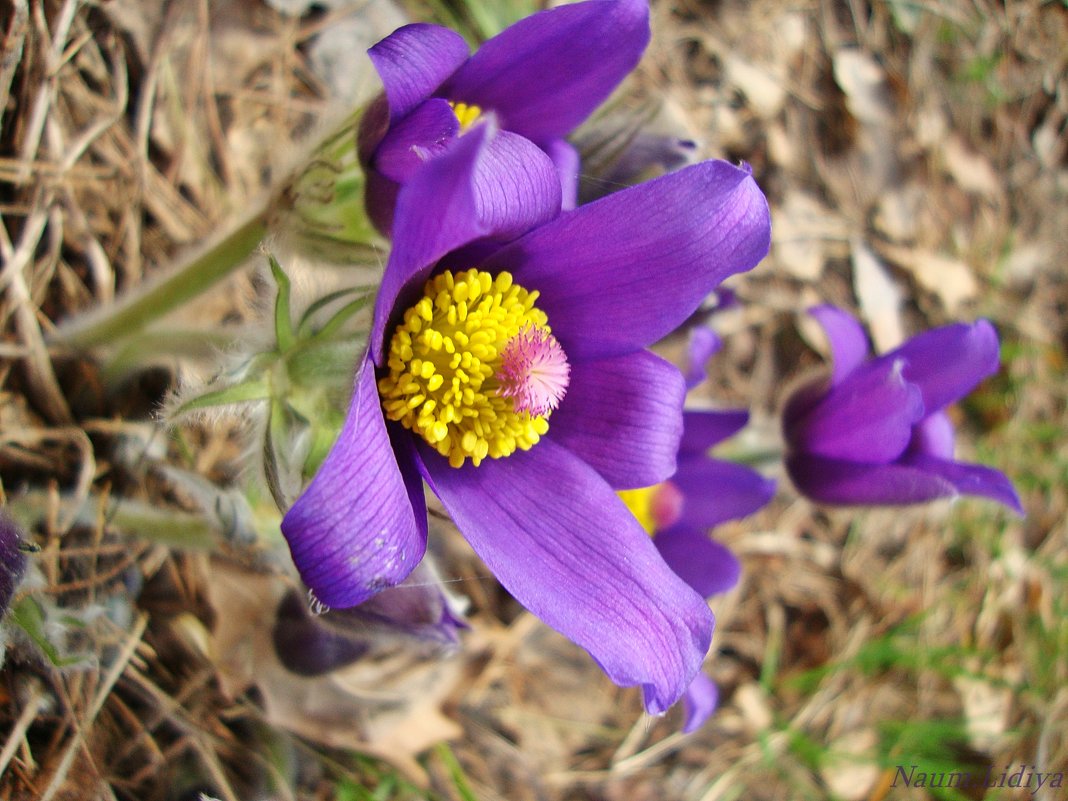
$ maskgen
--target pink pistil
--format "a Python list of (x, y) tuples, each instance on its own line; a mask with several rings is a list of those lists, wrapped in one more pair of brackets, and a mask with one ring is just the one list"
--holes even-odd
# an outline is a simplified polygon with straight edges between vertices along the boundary
[(506, 344), (501, 354), (501, 363), (496, 373), (496, 377), (500, 385), (500, 395), (513, 398), (515, 412), (526, 412), (533, 416), (541, 416), (557, 408), (565, 394), (569, 383), (570, 367), (563, 349), (552, 335), (539, 328), (528, 325)]
[(680, 519), (684, 504), (684, 497), (682, 491), (673, 483), (669, 480), (662, 483), (655, 490), (650, 502), (650, 514), (653, 520), (656, 532), (662, 531), (673, 525)]

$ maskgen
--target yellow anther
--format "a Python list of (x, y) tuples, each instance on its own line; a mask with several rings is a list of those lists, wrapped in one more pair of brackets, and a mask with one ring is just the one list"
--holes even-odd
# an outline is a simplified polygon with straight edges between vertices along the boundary
[(661, 485), (654, 485), (648, 487), (617, 491), (617, 494), (634, 516), (645, 531), (651, 535), (655, 533), (656, 527), (653, 516), (652, 507), (653, 497)]
[(481, 108), (476, 105), (471, 105), (449, 101), (449, 104), (453, 111), (460, 125), (461, 132), (470, 127), (480, 116), (482, 112)]
[(516, 410), (515, 399), (502, 393), (498, 373), (504, 348), (523, 330), (538, 330), (550, 339), (547, 316), (533, 304), (539, 294), (514, 284), (510, 273), (491, 274), (471, 269), (460, 273), (444, 272), (427, 281), (422, 298), (406, 312), (390, 342), (386, 361), (389, 371), (378, 383), (386, 416), (420, 435), (455, 467), (461, 467), (469, 458), (476, 466), (485, 458), (500, 458), (531, 447), (549, 430), (548, 415)]

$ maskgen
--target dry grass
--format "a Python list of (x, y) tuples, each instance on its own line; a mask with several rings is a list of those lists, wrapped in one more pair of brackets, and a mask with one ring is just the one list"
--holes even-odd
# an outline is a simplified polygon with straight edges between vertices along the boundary
[[(479, 799), (926, 799), (928, 793), (892, 786), (896, 764), (1068, 768), (1068, 611), (1064, 599), (1068, 568), (1068, 462), (1060, 447), (1066, 425), (1068, 310), (1068, 10), (1055, 2), (848, 2), (654, 3), (654, 44), (627, 96), (661, 105), (659, 124), (685, 128), (708, 155), (749, 160), (772, 205), (776, 239), (770, 259), (733, 288), (750, 304), (719, 319), (727, 342), (702, 393), (722, 405), (749, 405), (755, 423), (743, 446), (756, 451), (775, 444), (775, 413), (792, 381), (820, 360), (797, 313), (819, 299), (858, 308), (883, 349), (910, 332), (958, 318), (990, 317), (1003, 335), (1005, 368), (958, 411), (964, 449), (1015, 477), (1029, 515), (1021, 521), (979, 502), (895, 512), (827, 513), (797, 499), (786, 486), (770, 509), (717, 532), (744, 560), (743, 584), (715, 603), (719, 633), (707, 667), (722, 688), (723, 708), (697, 735), (676, 735), (679, 718), (644, 719), (637, 694), (610, 686), (584, 654), (516, 608), (454, 533), (440, 532), (446, 573), (471, 600), (473, 628), (462, 655), (439, 675), (433, 711), (413, 703), (394, 726), (352, 687), (415, 687), (382, 667), (346, 679), (341, 697), (367, 714), (314, 737), (314, 720), (278, 720), (269, 689), (236, 686), (217, 647), (221, 609), (212, 583), (245, 571), (273, 592), (291, 580), (265, 550), (212, 530), (213, 557), (184, 518), (223, 497), (215, 488), (244, 482), (244, 426), (233, 422), (164, 434), (152, 423), (178, 367), (144, 369), (116, 384), (93, 359), (49, 345), (56, 321), (110, 300), (204, 237), (273, 181), (281, 158), (327, 109), (328, 88), (307, 55), (316, 36), (345, 21), (389, 18), (382, 8), (293, 19), (253, 0), (185, 3), (65, 0), (7, 0), (0, 79), (0, 315), (0, 490), (32, 518), (31, 539), (42, 548), (19, 598), (35, 600), (68, 667), (56, 667), (16, 635), (0, 677), (0, 797), (19, 799), (180, 799), (205, 791), (219, 798), (463, 798), (463, 784)], [(259, 314), (257, 278), (241, 274), (193, 310), (199, 326), (235, 326)], [(447, 751), (416, 757), (395, 742), (450, 737), (465, 778), (457, 780)], [(352, 755), (352, 748), (389, 760), (390, 766)]]

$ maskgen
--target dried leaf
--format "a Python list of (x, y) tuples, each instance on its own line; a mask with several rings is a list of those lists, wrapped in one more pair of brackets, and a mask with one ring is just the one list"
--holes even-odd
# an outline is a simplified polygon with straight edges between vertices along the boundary
[(841, 48), (835, 54), (833, 60), (833, 69), (835, 80), (846, 96), (848, 110), (861, 122), (870, 125), (884, 125), (892, 118), (892, 108), (884, 71), (871, 56), (856, 48)]
[[(836, 50), (833, 59), (834, 78), (845, 95), (847, 109), (860, 124), (857, 140), (860, 161), (850, 169), (864, 172), (864, 182), (855, 187), (864, 205), (874, 202), (884, 190), (898, 181), (898, 144), (895, 128), (895, 111), (885, 72), (872, 56), (856, 48), (849, 47)], [(851, 177), (851, 185), (856, 180)]]
[(970, 743), (976, 750), (987, 753), (996, 753), (1003, 745), (1013, 702), (1013, 689), (1009, 686), (996, 686), (987, 680), (964, 675), (960, 675), (953, 678), (953, 683), (961, 698)]
[(792, 191), (787, 194), (783, 207), (774, 212), (773, 245), (777, 262), (797, 278), (808, 281), (817, 281), (822, 274), (827, 254), (826, 242), (833, 240), (842, 240), (847, 237), (845, 223), (817, 200), (804, 192)]
[(442, 714), (441, 705), (462, 676), (461, 660), (425, 660), (400, 652), (363, 660), (327, 675), (310, 678), (288, 671), (278, 659), (272, 637), (276, 610), (288, 585), (277, 577), (252, 573), (218, 560), (212, 563), (213, 576), (208, 593), (209, 603), (218, 613), (211, 639), (211, 647), (225, 692), (237, 696), (255, 684), (262, 696), (267, 722), (328, 746), (375, 754), (398, 766), (422, 784), (425, 778), (414, 756), (434, 743), (460, 735), (459, 725)]
[(921, 287), (937, 296), (950, 315), (956, 315), (963, 305), (977, 297), (979, 285), (972, 268), (965, 262), (925, 251), (902, 248), (887, 248), (886, 253), (911, 273)]
[(876, 751), (879, 744), (878, 736), (871, 728), (849, 733), (837, 739), (830, 744), (829, 755), (820, 765), (820, 774), (834, 796), (849, 801), (858, 801), (867, 797), (878, 780), (881, 770), (877, 763), (869, 759)]
[(990, 163), (985, 157), (969, 149), (957, 135), (951, 135), (942, 142), (942, 156), (947, 170), (957, 184), (966, 191), (990, 197), (996, 196), (1000, 193), (1001, 185), (997, 175)]
[(743, 93), (758, 116), (764, 119), (772, 119), (782, 110), (787, 94), (785, 82), (765, 69), (751, 64), (734, 55), (727, 55), (724, 66), (729, 80)]
[(862, 315), (867, 322), (876, 350), (883, 352), (890, 350), (900, 344), (905, 338), (901, 317), (902, 291), (873, 252), (858, 237), (851, 241), (854, 288)]
[(760, 732), (768, 730), (771, 726), (774, 719), (764, 690), (757, 683), (751, 682), (737, 688), (734, 697), (734, 701), (750, 728), (754, 732)]

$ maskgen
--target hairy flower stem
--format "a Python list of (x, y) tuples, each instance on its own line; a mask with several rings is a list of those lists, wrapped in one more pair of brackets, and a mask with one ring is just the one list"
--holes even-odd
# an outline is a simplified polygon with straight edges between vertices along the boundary
[(269, 204), (264, 202), (203, 249), (182, 260), (166, 274), (147, 282), (112, 305), (78, 318), (61, 327), (55, 335), (57, 342), (77, 348), (87, 348), (116, 341), (140, 332), (144, 327), (208, 289), (241, 265), (267, 234), (267, 215)]
[[(110, 503), (102, 517), (98, 497), (93, 496), (79, 505), (72, 521), (73, 525), (96, 527), (106, 521), (107, 525), (117, 530), (136, 534), (140, 537), (176, 548), (195, 550), (209, 550), (215, 548), (225, 532), (227, 521), (200, 514), (157, 508), (142, 502), (129, 500)], [(45, 517), (50, 501), (44, 491), (30, 491), (10, 499), (8, 508), (14, 518), (30, 530)], [(60, 498), (64, 508), (77, 501), (72, 498)]]
[(361, 109), (323, 127), (321, 134), (310, 141), (301, 156), (273, 187), (239, 215), (224, 223), (221, 232), (205, 246), (185, 256), (108, 307), (93, 310), (64, 323), (52, 337), (54, 343), (75, 348), (87, 348), (115, 342), (138, 334), (147, 326), (196, 297), (241, 267), (266, 236), (280, 227), (301, 249), (345, 263), (351, 263), (354, 257), (381, 244), (362, 214), (363, 176), (355, 154), (355, 132), (363, 113)]

